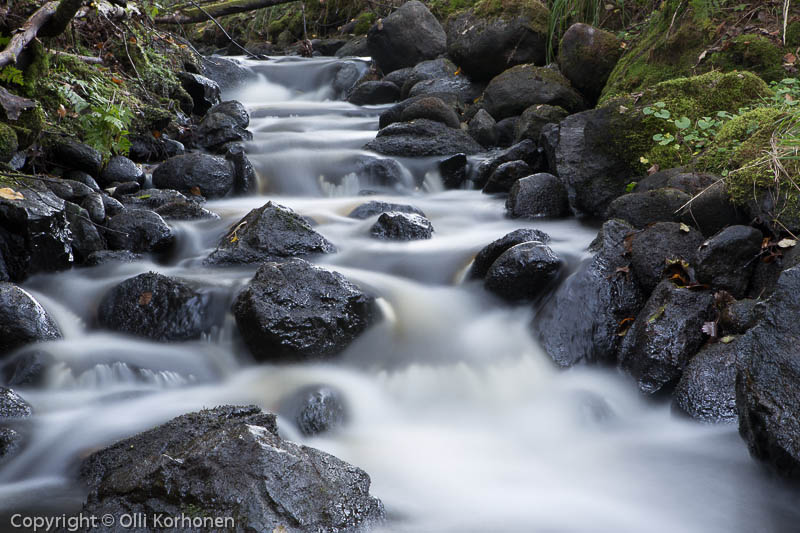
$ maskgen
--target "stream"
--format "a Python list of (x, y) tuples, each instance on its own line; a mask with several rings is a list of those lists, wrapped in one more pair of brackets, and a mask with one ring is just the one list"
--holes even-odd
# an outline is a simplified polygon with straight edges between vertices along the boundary
[[(523, 221), (505, 218), (504, 199), (469, 190), (443, 190), (435, 160), (399, 160), (408, 172), (405, 187), (390, 191), (359, 182), (352, 168), (378, 130), (378, 116), (387, 106), (359, 107), (337, 100), (332, 81), (344, 63), (363, 72), (368, 66), (363, 59), (282, 58), (271, 61), (245, 61), (260, 78), (223, 96), (242, 101), (250, 111), (253, 138), (246, 150), (259, 176), (260, 195), (207, 202), (222, 219), (177, 223), (178, 248), (168, 262), (115, 263), (32, 277), (23, 286), (45, 306), (59, 324), (65, 338), (42, 347), (56, 359), (43, 388), (17, 390), (34, 408), (28, 448), (0, 471), (0, 514), (78, 512), (85, 493), (73, 481), (77, 462), (86, 454), (184, 413), (225, 404), (256, 404), (269, 411), (279, 410), (281, 400), (305, 385), (326, 384), (343, 391), (350, 411), (347, 425), (328, 434), (306, 438), (281, 416), (278, 421), (282, 436), (330, 453), (367, 471), (372, 479), (371, 493), (386, 504), (387, 521), (377, 532), (768, 532), (797, 531), (800, 523), (797, 493), (769, 477), (750, 457), (734, 425), (705, 426), (672, 414), (668, 403), (645, 400), (632, 382), (614, 370), (586, 367), (559, 371), (531, 334), (532, 306), (509, 306), (464, 277), (473, 256), (488, 243), (520, 227), (536, 227), (552, 236), (551, 248), (573, 268), (590, 256), (587, 248), (599, 229), (574, 219)], [(315, 220), (317, 230), (340, 250), (314, 261), (339, 272), (377, 296), (384, 318), (334, 360), (299, 364), (256, 364), (236, 336), (234, 319), (227, 310), (235, 292), (251, 278), (256, 267), (212, 268), (201, 263), (232, 223), (270, 199)], [(210, 285), (221, 294), (219, 311), (227, 314), (224, 325), (197, 342), (160, 344), (92, 328), (99, 299), (115, 284), (149, 270)], [(371, 239), (368, 231), (375, 218), (357, 221), (346, 216), (354, 207), (371, 199), (415, 205), (427, 215), (436, 230), (431, 240), (402, 243)]]

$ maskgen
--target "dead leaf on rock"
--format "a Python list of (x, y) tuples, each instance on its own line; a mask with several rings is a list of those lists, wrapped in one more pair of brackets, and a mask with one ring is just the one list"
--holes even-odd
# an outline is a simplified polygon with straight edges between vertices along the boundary
[(10, 188), (0, 188), (0, 198), (11, 200), (21, 200), (25, 197), (20, 193)]
[(788, 65), (793, 65), (796, 63), (797, 59), (796, 54), (795, 56), (792, 52), (786, 54), (783, 58), (784, 63)]
[(142, 292), (137, 303), (142, 306), (148, 305), (151, 301), (153, 296), (152, 292)]
[(778, 247), (783, 248), (789, 248), (793, 247), (797, 245), (797, 240), (792, 239), (788, 238), (784, 238), (777, 243)]

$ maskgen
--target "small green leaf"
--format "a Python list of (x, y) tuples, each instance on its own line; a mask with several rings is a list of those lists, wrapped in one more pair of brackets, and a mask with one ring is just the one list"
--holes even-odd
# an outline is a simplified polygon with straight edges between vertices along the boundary
[(682, 130), (686, 129), (691, 126), (691, 121), (688, 117), (684, 116), (674, 121), (675, 126), (679, 129)]

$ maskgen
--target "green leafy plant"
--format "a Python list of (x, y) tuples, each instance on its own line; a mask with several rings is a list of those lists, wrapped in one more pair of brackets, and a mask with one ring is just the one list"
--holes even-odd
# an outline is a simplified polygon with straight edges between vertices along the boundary
[(24, 79), (23, 72), (13, 66), (9, 65), (0, 70), (0, 83), (8, 84), (23, 85), (24, 83)]
[[(105, 155), (113, 153), (125, 155), (129, 152), (130, 144), (128, 136), (133, 117), (132, 111), (120, 103), (115, 102), (116, 94), (112, 95), (110, 99), (106, 99), (91, 90), (91, 83), (84, 80), (76, 80), (74, 85), (61, 85), (58, 90), (61, 96), (68, 101), (77, 114), (82, 129), (86, 136), (85, 142)], [(76, 92), (75, 87), (83, 91), (87, 96), (82, 96)]]

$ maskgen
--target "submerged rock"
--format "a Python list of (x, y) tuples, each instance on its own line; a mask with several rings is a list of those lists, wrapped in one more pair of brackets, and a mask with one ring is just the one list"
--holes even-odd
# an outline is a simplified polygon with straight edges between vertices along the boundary
[(281, 402), (280, 414), (291, 420), (304, 435), (314, 435), (327, 432), (343, 425), (347, 417), (347, 410), (344, 395), (335, 388), (323, 385), (310, 385), (297, 391)]
[(269, 202), (260, 208), (253, 210), (230, 229), (220, 240), (217, 248), (207, 259), (208, 264), (243, 264), (279, 260), (286, 258), (319, 254), (335, 253), (336, 247), (313, 229), (304, 218), (288, 208)]
[(11, 283), (0, 282), (0, 359), (14, 350), (30, 343), (53, 340), (61, 338), (61, 333), (56, 323), (42, 306), (27, 292)]
[(542, 293), (556, 276), (563, 266), (563, 262), (558, 258), (548, 246), (540, 242), (526, 242), (512, 247), (503, 252), (491, 265), (486, 274), (484, 284), (487, 290), (503, 298), (510, 300), (517, 300), (533, 298)]
[[(322, 533), (354, 532), (384, 518), (383, 503), (369, 494), (370, 478), (365, 472), (321, 451), (283, 440), (278, 435), (275, 417), (253, 406), (243, 407), (224, 406), (178, 417), (165, 424), (91, 454), (81, 465), (80, 476), (89, 491), (82, 513), (97, 516), (108, 514), (121, 517), (124, 513), (161, 514), (168, 516), (190, 515), (195, 519), (206, 517), (235, 517), (235, 526), (224, 528), (246, 531), (285, 531), (289, 533), (305, 533), (311, 531)], [(201, 509), (203, 514), (193, 514), (186, 509)]]
[(333, 356), (342, 351), (375, 320), (374, 298), (364, 293), (340, 274), (317, 267), (301, 259), (294, 258), (282, 263), (267, 263), (261, 266), (253, 279), (237, 297), (232, 309), (240, 332), (248, 347), (257, 360), (264, 361), (301, 360)]
[(413, 213), (393, 212), (383, 212), (370, 230), (370, 234), (374, 237), (383, 240), (394, 240), (405, 241), (431, 239), (434, 230), (431, 222), (423, 216)]
[(171, 228), (157, 213), (144, 209), (128, 209), (110, 219), (105, 234), (109, 247), (116, 250), (147, 253), (160, 253), (168, 251), (175, 244), (175, 235)]
[(476, 256), (470, 270), (470, 277), (474, 279), (481, 279), (485, 277), (490, 267), (504, 252), (513, 247), (520, 244), (530, 242), (535, 242), (543, 244), (548, 244), (551, 240), (550, 236), (539, 230), (526, 228), (513, 231), (487, 245)]
[(459, 129), (451, 128), (440, 122), (424, 119), (419, 119), (412, 122), (400, 122), (391, 124), (378, 132), (376, 139), (368, 143), (364, 148), (385, 155), (395, 156), (418, 157), (457, 154), (455, 153), (474, 154), (482, 150), (481, 146), (465, 132)]
[(674, 393), (673, 406), (693, 418), (704, 422), (715, 423), (721, 422), (732, 423), (737, 421), (735, 385), (737, 370), (741, 361), (736, 339), (730, 343), (717, 343), (708, 345), (693, 357), (684, 370)]
[(348, 215), (349, 218), (360, 219), (365, 219), (388, 212), (395, 212), (415, 214), (425, 218), (425, 215), (423, 212), (414, 206), (399, 204), (376, 201), (371, 201), (360, 205), (352, 210)]

